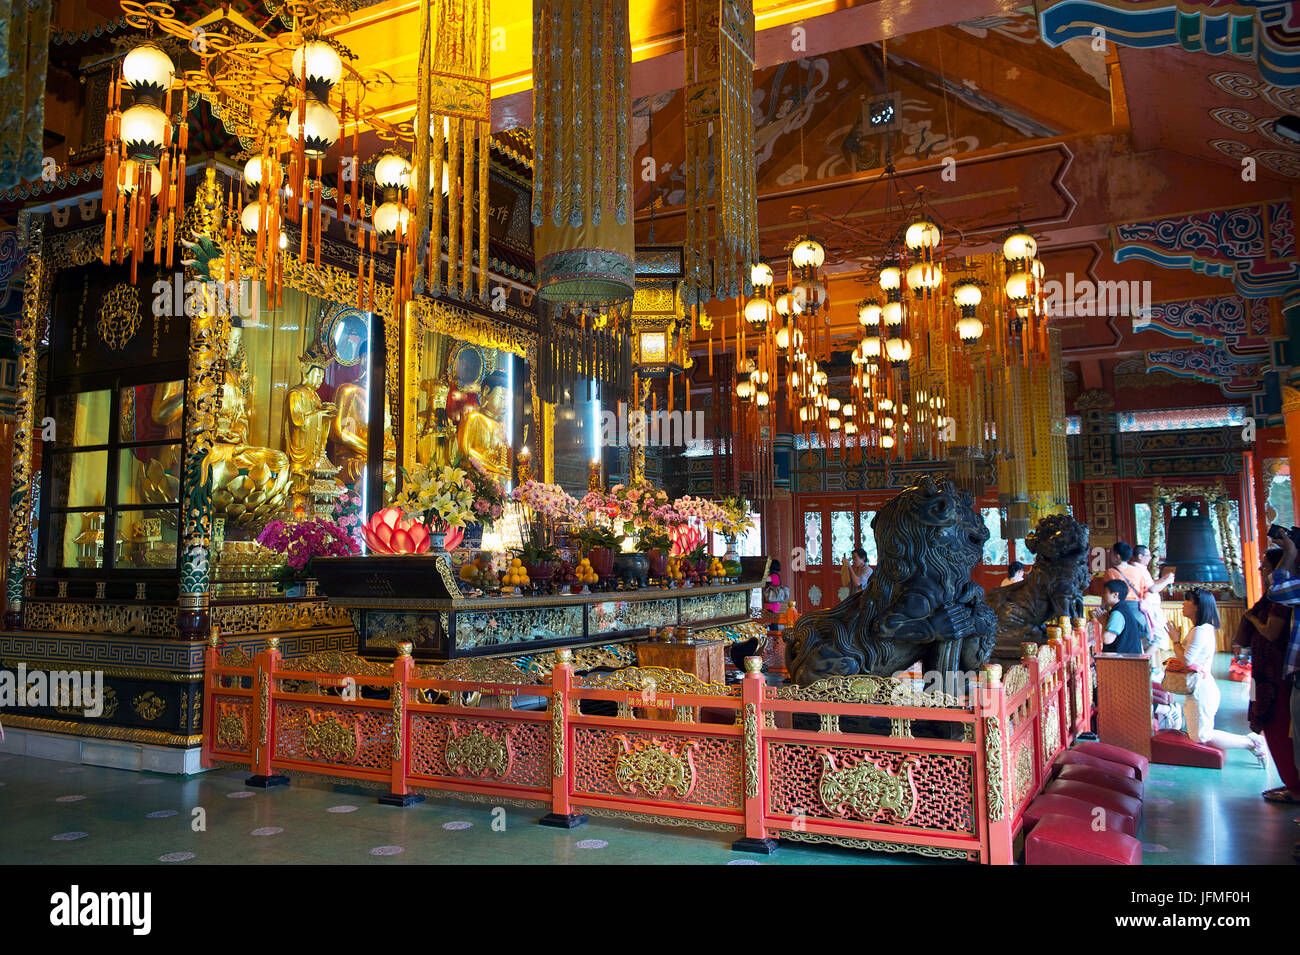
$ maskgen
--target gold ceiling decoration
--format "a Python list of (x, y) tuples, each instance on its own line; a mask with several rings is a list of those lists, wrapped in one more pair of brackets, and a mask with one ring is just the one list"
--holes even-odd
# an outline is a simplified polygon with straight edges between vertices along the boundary
[(749, 267), (758, 260), (758, 247), (753, 106), (754, 36), (753, 0), (686, 0), (685, 151), (687, 230), (685, 249), (687, 302), (694, 305), (749, 293)]

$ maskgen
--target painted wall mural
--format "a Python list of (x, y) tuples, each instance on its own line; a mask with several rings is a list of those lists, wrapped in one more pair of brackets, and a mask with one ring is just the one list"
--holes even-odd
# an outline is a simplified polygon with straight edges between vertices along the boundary
[(1300, 282), (1300, 266), (1295, 262), (1294, 223), (1289, 200), (1116, 225), (1110, 229), (1115, 263), (1138, 259), (1149, 261), (1166, 268), (1189, 269), (1206, 275), (1230, 277), (1238, 293), (1246, 298), (1260, 298), (1279, 295)]
[(1232, 356), (1238, 359), (1262, 360), (1267, 354), (1270, 326), (1270, 308), (1267, 299), (1244, 299), (1238, 296), (1223, 296), (1154, 303), (1147, 315), (1133, 317), (1133, 332), (1154, 329), (1176, 338), (1190, 339), (1199, 343), (1220, 345)]
[(1249, 0), (1243, 3), (1225, 0), (1040, 0), (1040, 29), (1044, 42), (1054, 47), (1076, 37), (1092, 37), (1094, 28), (1104, 30), (1106, 39), (1118, 45), (1139, 48), (1179, 46), (1188, 51), (1254, 59), (1264, 79), (1281, 87), (1300, 87), (1300, 7), (1284, 0)]

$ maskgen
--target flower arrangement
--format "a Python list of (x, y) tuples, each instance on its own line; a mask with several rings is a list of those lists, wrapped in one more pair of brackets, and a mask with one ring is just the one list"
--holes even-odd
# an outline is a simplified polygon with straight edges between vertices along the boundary
[(750, 503), (744, 496), (728, 496), (721, 499), (717, 505), (721, 515), (718, 526), (714, 529), (730, 537), (739, 534), (749, 526), (751, 509)]
[(616, 531), (610, 526), (598, 523), (584, 523), (576, 528), (573, 533), (573, 537), (579, 541), (585, 551), (589, 551), (593, 548), (602, 547), (615, 551), (619, 550), (626, 535)]
[(333, 510), (334, 522), (346, 531), (359, 546), (364, 540), (363, 522), (361, 516), (363, 505), (360, 495), (353, 489), (346, 489), (341, 497), (336, 500)]
[(426, 526), (433, 531), (444, 531), (463, 526), (478, 519), (474, 507), (476, 495), (467, 471), (460, 468), (421, 465), (409, 470), (402, 469), (403, 487), (393, 504), (407, 514), (421, 513)]
[(498, 481), (475, 460), (471, 459), (467, 475), (468, 484), (473, 498), (472, 508), (475, 520), (489, 529), (496, 520), (500, 519), (504, 510), (507, 495)]
[(706, 536), (699, 528), (690, 524), (681, 524), (674, 528), (670, 535), (672, 540), (671, 555), (678, 557), (684, 557), (693, 562), (704, 559), (704, 552)]
[(360, 547), (347, 530), (334, 522), (319, 518), (293, 522), (276, 519), (268, 523), (257, 538), (257, 543), (285, 557), (286, 577), (300, 578), (308, 575), (310, 562), (317, 557), (352, 556), (360, 553)]
[(579, 503), (558, 485), (529, 480), (512, 491), (513, 500), (521, 502), (536, 514), (553, 522), (562, 522), (572, 517), (577, 509)]

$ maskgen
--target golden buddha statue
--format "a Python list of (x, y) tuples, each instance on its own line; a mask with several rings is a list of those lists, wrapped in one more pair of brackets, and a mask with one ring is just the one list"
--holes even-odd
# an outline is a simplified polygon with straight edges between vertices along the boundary
[(252, 380), (242, 339), (242, 328), (235, 324), (231, 329), (222, 379), (213, 446), (208, 457), (212, 483), (212, 502), (214, 517), (222, 517), (240, 524), (264, 524), (285, 508), (289, 479), (289, 459), (280, 450), (250, 445)]
[(510, 395), (505, 374), (496, 370), (483, 379), (478, 407), (464, 409), (458, 424), (454, 465), (467, 466), (470, 460), (476, 461), (486, 470), (499, 478), (509, 479), (509, 439), (505, 432), (504, 419)]
[[(288, 458), (278, 450), (250, 445), (252, 379), (247, 367), (247, 357), (242, 340), (242, 328), (235, 323), (230, 330), (215, 421), (214, 444), (206, 462), (211, 474), (213, 515), (243, 524), (264, 524), (284, 508), (289, 477)], [(184, 403), (183, 382), (176, 381), (155, 388), (150, 413), (154, 421), (165, 428), (168, 437), (180, 439)], [(179, 493), (179, 482), (162, 461), (152, 460), (143, 468), (143, 497), (146, 502), (175, 501)]]
[(303, 368), (302, 382), (289, 389), (284, 401), (283, 418), (283, 439), (290, 466), (290, 489), (296, 495), (305, 495), (308, 491), (318, 464), (325, 455), (325, 446), (329, 431), (329, 421), (337, 416), (334, 403), (322, 402), (318, 390), (324, 380), (325, 371), (330, 359), (319, 346), (314, 345), (299, 358)]
[[(368, 402), (369, 397), (366, 377), (344, 384), (334, 392), (337, 411), (330, 428), (330, 436), (337, 446), (337, 459), (341, 469), (337, 479), (348, 485), (356, 484), (364, 473), (368, 460), (368, 443), (369, 433)], [(386, 486), (395, 475), (396, 463), (396, 443), (390, 423), (391, 416), (385, 404), (385, 418), (383, 470)]]

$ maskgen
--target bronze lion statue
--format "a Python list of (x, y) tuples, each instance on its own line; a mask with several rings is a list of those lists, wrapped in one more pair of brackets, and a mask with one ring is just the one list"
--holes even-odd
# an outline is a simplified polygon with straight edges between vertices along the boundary
[(1087, 561), (1089, 542), (1089, 527), (1066, 514), (1051, 514), (1041, 519), (1025, 539), (1026, 546), (1037, 558), (1022, 581), (992, 590), (986, 599), (998, 618), (998, 635), (995, 654), (1001, 660), (1020, 660), (1020, 644), (1028, 642), (1046, 643), (1046, 626), (1063, 616), (1083, 618), (1082, 594), (1089, 584)]
[(971, 571), (980, 560), (988, 532), (968, 492), (959, 490), (948, 478), (927, 475), (886, 503), (871, 522), (878, 550), (878, 566), (863, 590), (830, 609), (803, 614), (787, 634), (786, 663), (790, 678), (803, 686), (825, 677), (864, 674), (891, 676), (921, 660), (926, 671), (953, 673), (975, 671), (990, 658), (996, 637), (996, 617), (986, 603), (983, 589), (971, 580)]

